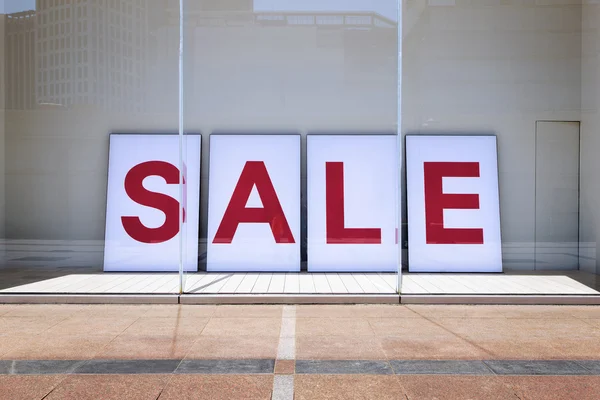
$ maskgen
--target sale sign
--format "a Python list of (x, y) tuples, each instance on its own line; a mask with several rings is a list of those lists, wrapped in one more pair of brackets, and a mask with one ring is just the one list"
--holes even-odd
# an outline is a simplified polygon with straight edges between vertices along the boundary
[[(199, 135), (187, 135), (183, 158), (183, 173), (180, 172), (179, 136), (173, 135), (111, 134), (110, 139), (109, 166), (104, 261), (104, 271), (179, 271), (180, 240), (186, 249), (183, 265), (185, 271), (196, 271), (198, 261), (198, 237), (201, 139)], [(180, 231), (180, 209), (183, 205), (183, 229), (189, 233), (182, 235)], [(180, 193), (180, 180), (183, 184), (183, 197)]]
[(397, 270), (399, 253), (396, 240), (398, 179), (398, 160), (397, 139), (395, 135), (307, 135), (307, 169), (308, 245), (308, 271), (360, 271), (369, 272)]
[(409, 265), (410, 272), (502, 272), (502, 261), (496, 136), (454, 136), (408, 135), (406, 139)]
[(210, 135), (209, 195), (207, 271), (300, 271), (300, 135), (214, 135)]

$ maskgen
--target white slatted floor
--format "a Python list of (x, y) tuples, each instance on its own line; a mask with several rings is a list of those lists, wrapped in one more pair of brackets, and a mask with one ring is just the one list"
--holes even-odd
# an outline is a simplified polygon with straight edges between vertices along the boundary
[[(185, 286), (187, 293), (198, 294), (391, 294), (396, 293), (396, 275), (383, 273), (196, 273), (187, 275)], [(527, 274), (403, 274), (402, 294), (446, 294), (469, 295), (502, 294), (533, 295), (599, 295), (600, 292), (579, 282), (596, 279), (594, 275), (577, 273)], [(95, 274), (72, 274), (0, 290), (0, 293), (119, 294), (161, 294), (178, 292), (179, 280), (177, 274), (143, 273), (99, 273)]]

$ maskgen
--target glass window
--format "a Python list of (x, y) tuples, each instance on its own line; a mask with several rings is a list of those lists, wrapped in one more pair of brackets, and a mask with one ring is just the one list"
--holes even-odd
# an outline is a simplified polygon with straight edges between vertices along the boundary
[[(166, 223), (170, 236), (150, 261), (161, 260), (155, 271), (166, 269), (163, 282), (153, 280), (156, 290), (179, 291), (179, 256), (191, 262), (185, 290), (194, 291), (208, 270), (223, 272), (234, 262), (262, 259), (262, 267), (292, 258), (302, 274), (321, 268), (334, 268), (345, 255), (350, 265), (368, 254), (369, 260), (381, 260), (389, 274), (393, 260), (411, 274), (420, 261), (434, 272), (449, 267), (451, 257), (440, 256), (440, 246), (459, 245), (453, 255), (481, 262), (492, 258), (505, 274), (555, 275), (588, 282), (600, 276), (597, 172), (600, 168), (598, 51), (600, 7), (596, 2), (473, 1), (383, 0), (273, 2), (265, 0), (154, 2), (140, 0), (76, 1), (35, 1), (36, 9), (3, 17), (1, 98), (5, 99), (0, 134), (0, 291), (23, 280), (79, 275), (93, 287), (97, 276), (141, 267), (130, 260), (142, 259), (154, 238), (136, 235)], [(217, 233), (247, 160), (232, 162), (232, 148), (250, 149), (265, 138), (297, 137), (284, 161), (298, 161), (282, 188), (273, 177), (275, 193), (295, 190), (281, 209), (298, 250), (279, 257), (252, 242), (265, 233), (271, 244), (290, 239), (279, 212), (255, 232), (246, 225), (233, 232), (244, 246), (237, 248)], [(137, 188), (151, 189), (172, 199), (170, 211), (144, 207), (124, 189), (126, 176), (117, 163), (133, 163), (133, 150), (144, 152), (141, 163), (163, 156), (170, 184), (153, 170)], [(442, 137), (446, 140), (435, 160), (416, 159), (406, 143), (431, 138), (423, 153)], [(473, 137), (494, 137), (495, 147), (482, 170), (482, 152), (464, 150)], [(326, 159), (325, 149), (349, 149), (353, 140), (364, 140), (344, 167)], [(338, 255), (330, 244), (366, 244), (389, 243), (385, 250), (357, 250)], [(264, 200), (253, 183), (241, 204), (258, 208)], [(425, 202), (434, 189), (439, 203), (465, 200), (459, 208), (437, 208)], [(372, 179), (354, 177), (389, 158), (393, 161)], [(452, 163), (470, 163), (469, 176), (452, 176)], [(468, 251), (492, 241), (494, 257)], [(179, 220), (184, 201), (192, 202), (189, 225)], [(184, 29), (182, 76), (179, 69), (180, 23)], [(193, 186), (178, 181), (187, 172), (199, 174)], [(182, 131), (181, 135), (149, 139), (144, 134)], [(327, 207), (327, 178), (338, 183), (329, 193), (335, 206)], [(493, 219), (497, 235), (490, 239), (487, 223)], [(219, 156), (217, 141), (232, 139)], [(398, 136), (381, 148), (372, 143)], [(329, 232), (327, 227), (338, 226), (340, 236)], [(186, 9), (180, 22), (178, 2)], [(494, 208), (494, 218), (481, 215)], [(481, 192), (491, 181), (492, 192)]]

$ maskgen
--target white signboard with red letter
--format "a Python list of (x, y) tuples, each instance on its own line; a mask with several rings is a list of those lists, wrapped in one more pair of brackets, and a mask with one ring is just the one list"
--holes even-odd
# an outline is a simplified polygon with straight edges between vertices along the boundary
[(308, 187), (307, 196), (308, 218), (308, 271), (361, 271), (370, 272), (397, 271), (399, 253), (396, 239), (398, 178), (398, 162), (397, 139), (395, 135), (307, 135), (307, 177)]
[(442, 136), (410, 135), (406, 137), (409, 255), (409, 271), (416, 272), (502, 272), (502, 261), (496, 136)]
[(201, 136), (188, 134), (184, 156), (183, 187), (184, 229), (195, 234), (181, 235), (179, 221), (180, 198), (179, 139), (178, 135), (112, 134), (110, 140), (109, 167), (104, 262), (104, 271), (179, 271), (180, 240), (184, 240), (185, 258), (183, 262), (185, 271), (196, 271), (198, 264), (198, 239)]
[(207, 271), (300, 271), (300, 135), (210, 135), (209, 200), (207, 264)]

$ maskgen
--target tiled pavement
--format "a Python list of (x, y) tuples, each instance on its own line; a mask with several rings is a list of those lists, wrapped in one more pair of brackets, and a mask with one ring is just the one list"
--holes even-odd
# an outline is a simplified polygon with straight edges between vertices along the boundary
[(598, 399), (600, 391), (600, 306), (412, 306), (392, 305), (302, 306), (86, 305), (0, 305), (0, 399), (369, 399)]

